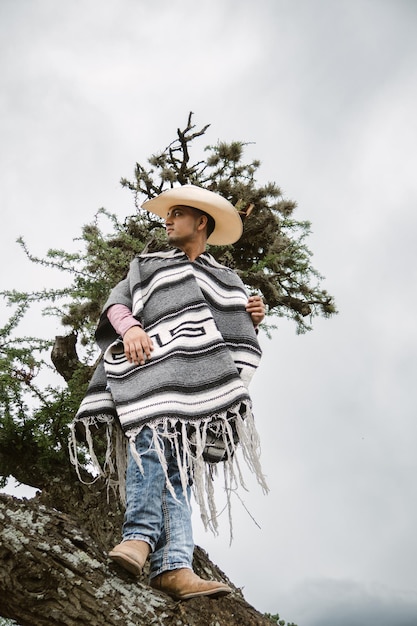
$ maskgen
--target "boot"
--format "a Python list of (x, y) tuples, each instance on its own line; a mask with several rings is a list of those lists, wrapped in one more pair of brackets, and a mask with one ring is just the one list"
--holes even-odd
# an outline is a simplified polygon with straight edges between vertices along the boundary
[(215, 581), (209, 581), (202, 579), (194, 573), (191, 569), (185, 568), (178, 569), (164, 572), (151, 580), (149, 585), (153, 588), (166, 593), (176, 599), (181, 600), (189, 599), (199, 596), (208, 596), (219, 597), (231, 593), (232, 589), (224, 583)]
[(109, 557), (130, 572), (137, 576), (139, 576), (142, 572), (143, 567), (146, 561), (150, 551), (150, 546), (147, 542), (140, 540), (126, 540), (112, 549), (109, 553)]

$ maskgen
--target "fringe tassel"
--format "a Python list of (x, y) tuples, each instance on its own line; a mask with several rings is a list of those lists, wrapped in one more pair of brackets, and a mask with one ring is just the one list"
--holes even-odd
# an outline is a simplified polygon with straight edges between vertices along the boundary
[[(92, 417), (83, 417), (70, 425), (69, 442), (69, 452), (70, 460), (75, 469), (80, 482), (87, 485), (93, 484), (100, 478), (106, 478), (108, 490), (118, 491), (123, 506), (126, 502), (125, 493), (126, 471), (127, 465), (127, 441), (119, 425), (114, 423), (113, 417), (105, 414)], [(94, 431), (105, 426), (106, 448), (104, 462), (101, 464), (95, 452), (94, 445)], [(79, 453), (79, 442), (76, 435), (76, 424), (83, 424), (88, 454), (88, 463), (80, 462)], [(81, 474), (82, 470), (91, 474), (90, 464), (96, 475), (91, 481), (85, 481)]]
[[(223, 476), (231, 543), (233, 539), (232, 508), (232, 494), (236, 493), (239, 487), (247, 490), (237, 453), (239, 448), (242, 452), (243, 458), (250, 471), (254, 474), (264, 493), (268, 493), (269, 489), (262, 471), (260, 460), (260, 442), (251, 408), (245, 405), (242, 416), (238, 407), (226, 415), (219, 415), (203, 421), (193, 423), (167, 419), (146, 425), (153, 430), (152, 446), (157, 454), (165, 475), (167, 488), (176, 500), (175, 492), (169, 479), (165, 454), (165, 445), (173, 445), (177, 458), (183, 491), (189, 506), (187, 487), (191, 477), (193, 494), (200, 510), (201, 519), (206, 530), (211, 530), (214, 534), (218, 534), (218, 514), (215, 501), (214, 481), (218, 474), (218, 464), (205, 462), (204, 453), (207, 443), (211, 441), (211, 429), (214, 419), (216, 426), (216, 436), (222, 440), (225, 452), (223, 463)], [(124, 435), (119, 425), (114, 423), (110, 416), (95, 416), (95, 418), (81, 418), (85, 429), (88, 452), (98, 477), (87, 483), (82, 479), (80, 468), (87, 469), (80, 463), (77, 450), (78, 446), (75, 434), (75, 425), (71, 426), (69, 446), (71, 461), (75, 467), (80, 481), (86, 484), (91, 484), (100, 477), (107, 477), (108, 488), (118, 492), (123, 505), (125, 505), (125, 480), (128, 447), (141, 472), (144, 472), (141, 457), (137, 452), (135, 442), (143, 427), (136, 428)], [(102, 425), (106, 425), (107, 449), (102, 467), (94, 451), (92, 429)]]

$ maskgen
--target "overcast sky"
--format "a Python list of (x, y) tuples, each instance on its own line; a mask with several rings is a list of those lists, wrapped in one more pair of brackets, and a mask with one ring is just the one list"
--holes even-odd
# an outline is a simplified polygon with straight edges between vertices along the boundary
[[(234, 540), (230, 549), (226, 519), (218, 539), (203, 532), (195, 512), (195, 537), (258, 610), (276, 613), (300, 626), (415, 626), (417, 622), (417, 485), (416, 363), (417, 102), (417, 3), (413, 0), (153, 0), (71, 0), (0, 0), (0, 177), (2, 286), (27, 289), (58, 285), (62, 277), (30, 264), (14, 241), (23, 234), (33, 252), (42, 255), (49, 247), (78, 248), (73, 240), (101, 205), (123, 217), (134, 212), (131, 195), (118, 184), (121, 177), (132, 177), (135, 163), (166, 147), (192, 110), (198, 127), (212, 123), (202, 145), (220, 140), (248, 140), (247, 159), (261, 158), (259, 182), (274, 180), (298, 206), (296, 218), (311, 220), (313, 233), (307, 242), (314, 254), (312, 264), (325, 276), (324, 287), (335, 296), (340, 313), (332, 320), (315, 320), (313, 332), (298, 337), (292, 324), (281, 320), (271, 340), (261, 337), (265, 358), (251, 388), (263, 447), (263, 465), (272, 491), (267, 497), (253, 484), (243, 499), (251, 515), (236, 500)], [(49, 322), (45, 328), (50, 334), (62, 333), (62, 328)]]

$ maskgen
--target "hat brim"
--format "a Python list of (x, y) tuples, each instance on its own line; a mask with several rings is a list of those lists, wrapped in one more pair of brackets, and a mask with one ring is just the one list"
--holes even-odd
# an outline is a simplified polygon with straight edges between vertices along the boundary
[(143, 203), (141, 207), (165, 219), (170, 208), (177, 205), (184, 205), (199, 209), (210, 215), (215, 220), (215, 227), (207, 242), (212, 245), (229, 245), (235, 243), (242, 236), (243, 230), (243, 225), (239, 214), (233, 205), (219, 194), (210, 191), (193, 185), (183, 185), (183, 186), (170, 189), (162, 193), (158, 196)]

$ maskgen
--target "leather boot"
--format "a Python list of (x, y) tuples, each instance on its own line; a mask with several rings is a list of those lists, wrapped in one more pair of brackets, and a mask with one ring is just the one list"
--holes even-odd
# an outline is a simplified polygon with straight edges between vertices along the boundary
[(126, 540), (112, 549), (109, 553), (109, 557), (130, 572), (137, 576), (139, 576), (142, 572), (143, 567), (146, 561), (150, 551), (150, 546), (147, 542), (140, 540)]
[(231, 593), (232, 589), (226, 584), (221, 582), (204, 580), (195, 574), (191, 569), (185, 568), (178, 569), (164, 572), (151, 580), (149, 585), (153, 588), (166, 593), (176, 599), (183, 600), (201, 596), (208, 596), (219, 597)]

